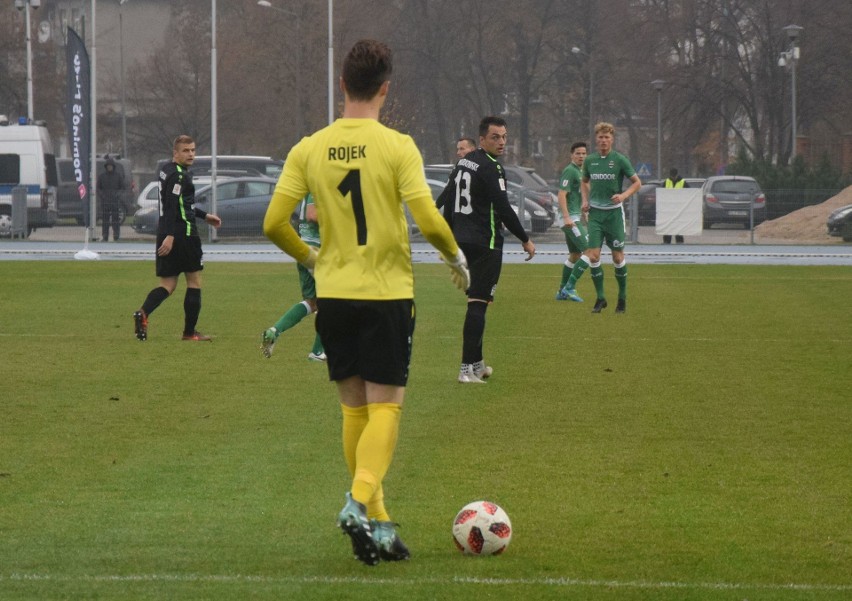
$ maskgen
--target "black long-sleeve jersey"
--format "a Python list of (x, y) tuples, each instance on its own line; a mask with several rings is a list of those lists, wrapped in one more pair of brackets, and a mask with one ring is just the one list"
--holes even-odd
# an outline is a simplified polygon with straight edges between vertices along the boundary
[[(494, 249), (503, 248), (503, 226), (524, 243), (529, 239), (517, 215), (512, 208), (508, 200), (505, 175), (502, 165), (484, 150), (480, 148), (460, 159), (450, 176), (448, 184), (439, 197), (437, 203), (438, 207), (445, 207), (444, 215), (451, 217), (448, 221), (458, 242), (477, 245)], [(452, 208), (451, 213), (446, 210), (447, 206)]]
[(195, 195), (195, 188), (190, 170), (172, 161), (164, 166), (159, 174), (160, 211), (158, 225), (158, 237), (173, 236), (183, 237), (198, 236), (195, 218), (204, 219), (208, 213), (194, 207)]

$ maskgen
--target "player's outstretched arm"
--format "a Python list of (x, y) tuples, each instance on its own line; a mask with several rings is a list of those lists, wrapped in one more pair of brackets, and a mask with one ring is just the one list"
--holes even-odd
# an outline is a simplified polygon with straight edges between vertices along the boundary
[(303, 242), (291, 224), (289, 219), (292, 212), (301, 199), (287, 195), (276, 190), (272, 197), (264, 220), (263, 227), (264, 235), (290, 256), (307, 267), (312, 269), (316, 261), (317, 251)]
[(453, 283), (463, 291), (469, 287), (470, 279), (466, 258), (459, 248), (447, 223), (438, 211), (430, 197), (422, 197), (413, 199), (408, 202), (408, 207), (421, 232), (428, 242), (438, 250), (442, 259), (452, 270)]

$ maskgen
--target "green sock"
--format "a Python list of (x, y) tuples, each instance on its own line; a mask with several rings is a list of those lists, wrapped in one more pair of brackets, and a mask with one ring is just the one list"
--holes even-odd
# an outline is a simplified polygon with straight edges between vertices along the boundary
[(568, 285), (571, 289), (576, 287), (576, 283), (590, 265), (584, 255), (575, 263), (568, 281)]
[(319, 334), (317, 334), (315, 338), (314, 344), (312, 350), (312, 354), (319, 355), (324, 352), (324, 348), (321, 341)]
[(615, 266), (615, 276), (619, 287), (619, 291), (618, 298), (626, 300), (627, 284), (627, 270), (626, 261), (619, 266)]
[(566, 261), (563, 265), (561, 282), (560, 283), (560, 289), (564, 288), (567, 283), (573, 269), (574, 264)]
[(605, 299), (604, 288), (604, 272), (599, 263), (591, 267), (591, 276), (596, 292), (597, 299)]
[(300, 322), (309, 312), (309, 311), (305, 304), (300, 302), (293, 306), (276, 322), (275, 327), (279, 334), (291, 328)]

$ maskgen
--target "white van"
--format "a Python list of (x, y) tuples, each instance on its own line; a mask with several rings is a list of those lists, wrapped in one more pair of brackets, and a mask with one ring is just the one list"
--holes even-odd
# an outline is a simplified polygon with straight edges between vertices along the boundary
[(25, 186), (27, 190), (27, 236), (35, 229), (42, 227), (53, 227), (57, 220), (57, 173), (55, 156), (51, 138), (43, 122), (36, 122), (32, 124), (9, 124), (8, 120), (0, 115), (0, 236), (8, 236), (11, 230), (12, 200), (12, 189), (18, 186)]

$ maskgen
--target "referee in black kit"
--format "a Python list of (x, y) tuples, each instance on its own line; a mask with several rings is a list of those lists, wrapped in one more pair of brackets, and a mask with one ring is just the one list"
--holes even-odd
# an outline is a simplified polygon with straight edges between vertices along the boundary
[(493, 298), (502, 267), (503, 225), (520, 240), (529, 261), (535, 254), (535, 246), (526, 233), (516, 213), (509, 204), (504, 170), (498, 159), (504, 152), (507, 138), (506, 121), (499, 117), (487, 115), (479, 124), (479, 148), (459, 160), (437, 202), (438, 208), (447, 205), (452, 208), (450, 222), (455, 238), (467, 258), (471, 277), (471, 285), (467, 292), (468, 302), (463, 331), (463, 351), (458, 381), (462, 383), (485, 383), (485, 379), (492, 375), (493, 369), (485, 364), (482, 351), (486, 311)]
[(221, 220), (217, 215), (194, 208), (195, 190), (190, 169), (195, 159), (196, 148), (194, 140), (189, 135), (179, 135), (173, 143), (173, 161), (164, 165), (159, 174), (160, 213), (156, 245), (156, 274), (159, 279), (159, 286), (150, 291), (141, 308), (133, 314), (136, 339), (143, 341), (147, 340), (148, 316), (175, 291), (180, 273), (185, 273), (187, 288), (184, 300), (185, 323), (182, 339), (192, 341), (211, 341), (210, 337), (197, 331), (196, 327), (201, 307), (201, 295), (202, 247), (195, 220), (199, 218), (217, 229), (221, 224)]

